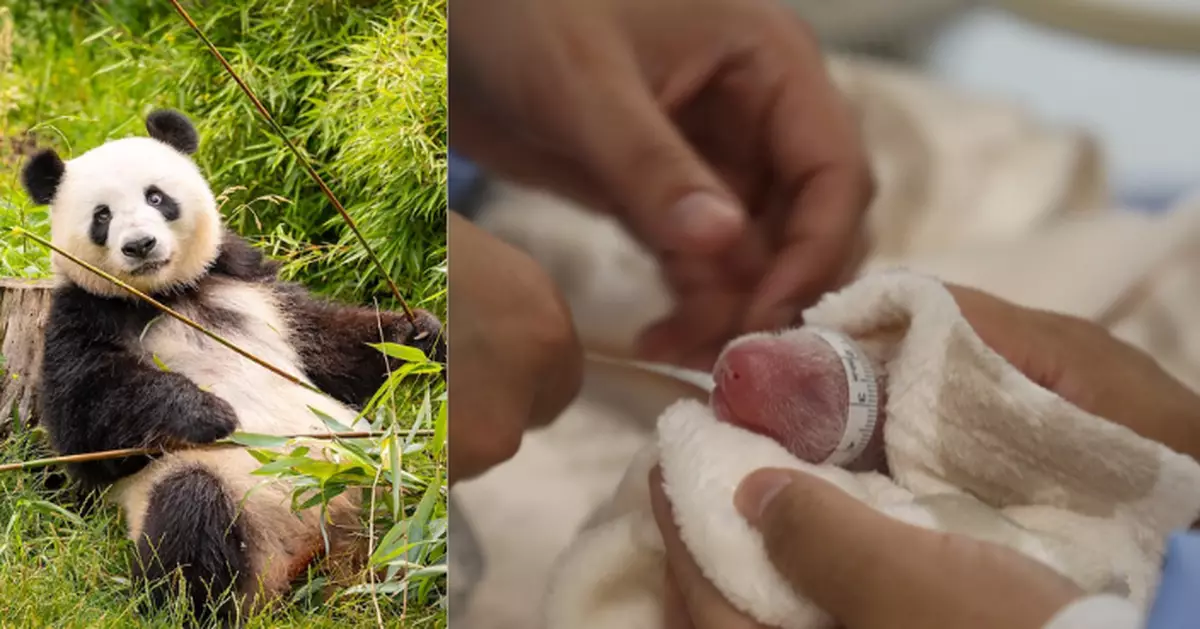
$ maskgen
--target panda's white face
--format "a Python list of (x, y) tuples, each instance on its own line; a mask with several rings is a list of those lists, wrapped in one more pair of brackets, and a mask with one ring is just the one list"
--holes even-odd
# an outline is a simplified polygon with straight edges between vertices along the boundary
[[(221, 233), (220, 218), (210, 186), (190, 158), (165, 143), (149, 138), (135, 137), (109, 142), (67, 162), (51, 207), (52, 240), (58, 247), (147, 293), (188, 285), (203, 276), (218, 253)], [(55, 254), (55, 269), (88, 291), (104, 296), (129, 296), (123, 289)]]

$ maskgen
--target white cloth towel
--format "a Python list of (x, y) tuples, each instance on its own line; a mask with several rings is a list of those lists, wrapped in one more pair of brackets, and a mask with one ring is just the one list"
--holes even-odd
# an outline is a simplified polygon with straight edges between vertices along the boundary
[(1046, 623), (1043, 629), (1140, 629), (1143, 625), (1143, 619), (1137, 608), (1128, 599), (1108, 594), (1102, 594), (1082, 598), (1068, 605)]
[(656, 441), (637, 455), (611, 501), (601, 507), (559, 560), (546, 603), (548, 629), (619, 629), (660, 627), (663, 548), (649, 505), (647, 474), (659, 462), (683, 539), (704, 573), (735, 606), (765, 624), (786, 629), (813, 629), (833, 626), (829, 616), (793, 592), (768, 562), (760, 539), (735, 510), (732, 499), (739, 482), (751, 471), (765, 466), (793, 468), (822, 477), (880, 511), (916, 525), (958, 533), (1008, 546), (1061, 572), (1090, 593), (1125, 596), (1135, 609), (1148, 602), (1154, 590), (1164, 541), (1170, 531), (1191, 525), (1200, 515), (1200, 463), (1089, 413), (1031, 382), (978, 338), (941, 282), (911, 272), (877, 272), (826, 298), (804, 314), (807, 324), (834, 330), (852, 338), (887, 374), (885, 444), (891, 477), (803, 463), (771, 440), (718, 421), (706, 405), (692, 399), (674, 404), (659, 418)]

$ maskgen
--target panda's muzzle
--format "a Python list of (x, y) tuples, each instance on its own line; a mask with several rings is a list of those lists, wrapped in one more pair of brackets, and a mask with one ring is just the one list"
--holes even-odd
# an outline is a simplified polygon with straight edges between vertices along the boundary
[(143, 260), (147, 258), (154, 249), (157, 244), (157, 239), (151, 236), (146, 236), (125, 242), (121, 247), (121, 251), (126, 257), (138, 260)]
[(153, 274), (166, 266), (171, 261), (167, 258), (157, 258), (153, 255), (157, 250), (157, 240), (152, 236), (146, 236), (126, 241), (121, 247), (121, 252), (131, 263), (130, 275), (137, 276), (143, 276)]

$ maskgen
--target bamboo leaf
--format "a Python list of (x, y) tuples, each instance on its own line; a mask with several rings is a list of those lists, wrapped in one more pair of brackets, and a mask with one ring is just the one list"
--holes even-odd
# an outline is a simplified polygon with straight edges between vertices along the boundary
[(340, 422), (316, 407), (308, 406), (309, 410), (315, 415), (331, 430), (335, 432), (352, 432), (351, 428)]
[(403, 552), (403, 550), (397, 550), (403, 548), (404, 535), (408, 525), (404, 522), (396, 522), (387, 532), (379, 542), (369, 561), (371, 566), (377, 567), (385, 564)]
[(62, 518), (74, 525), (80, 527), (86, 526), (85, 522), (77, 515), (56, 504), (43, 500), (27, 500), (23, 499), (18, 501), (18, 507), (23, 506), (29, 507), (36, 511)]
[(279, 453), (267, 450), (248, 448), (247, 452), (260, 463), (265, 464), (269, 463), (279, 458)]
[(385, 355), (412, 363), (422, 364), (428, 362), (428, 359), (422, 351), (414, 347), (393, 343), (377, 343), (369, 345), (372, 347), (383, 352)]
[(425, 492), (413, 516), (409, 519), (408, 538), (411, 543), (418, 543), (423, 540), (435, 502), (439, 496), (440, 484), (440, 473), (437, 480), (428, 484)]
[(430, 452), (432, 456), (436, 457), (441, 454), (447, 442), (448, 424), (448, 403), (442, 402), (439, 408), (437, 417), (434, 424), (434, 434), (430, 443)]
[(390, 467), (393, 472), (391, 475), (392, 481), (391, 491), (393, 508), (393, 518), (399, 523), (404, 523), (403, 516), (404, 512), (402, 506), (402, 484), (398, 477), (398, 472), (402, 470), (401, 463), (401, 454), (399, 450), (396, 436), (392, 434), (387, 437), (388, 447), (388, 459)]
[(154, 363), (161, 371), (166, 372), (171, 372), (170, 368), (163, 362), (157, 354), (152, 354), (152, 359)]
[(238, 431), (235, 431), (229, 438), (232, 442), (242, 445), (255, 448), (276, 448), (281, 447), (289, 441), (288, 437)]

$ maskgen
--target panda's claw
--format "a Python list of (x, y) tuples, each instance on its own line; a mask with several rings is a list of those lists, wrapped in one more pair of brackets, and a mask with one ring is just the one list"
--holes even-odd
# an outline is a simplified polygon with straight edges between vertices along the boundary
[(445, 364), (445, 344), (441, 322), (433, 315), (427, 311), (419, 310), (415, 312), (416, 316), (415, 326), (409, 326), (405, 320), (399, 319), (405, 323), (402, 333), (398, 334), (398, 342), (421, 350), (429, 359), (439, 363)]

